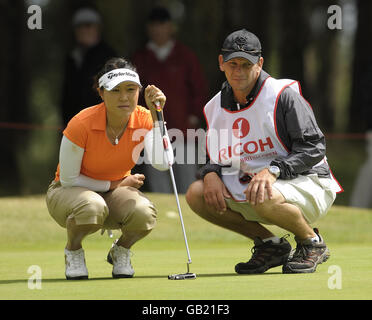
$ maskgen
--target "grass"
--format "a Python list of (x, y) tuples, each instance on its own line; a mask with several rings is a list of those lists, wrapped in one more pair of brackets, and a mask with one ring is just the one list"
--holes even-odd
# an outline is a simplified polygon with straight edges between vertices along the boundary
[[(50, 218), (45, 205), (43, 196), (0, 198), (0, 299), (112, 299), (135, 300), (213, 300), (294, 299), (372, 299), (372, 211), (336, 206), (317, 225), (325, 237), (332, 255), (328, 262), (319, 266), (316, 273), (301, 275), (283, 275), (280, 267), (272, 269), (261, 275), (249, 275), (243, 276), (235, 274), (234, 265), (238, 262), (247, 260), (250, 255), (251, 241), (233, 233), (209, 224), (191, 212), (182, 195), (181, 202), (193, 262), (190, 269), (197, 274), (197, 280), (169, 281), (166, 275), (186, 272), (186, 264), (187, 258), (178, 216), (168, 212), (177, 212), (174, 197), (170, 195), (158, 194), (148, 194), (159, 209), (158, 225), (149, 236), (134, 246), (133, 251), (132, 263), (136, 272), (134, 279), (111, 279), (111, 266), (104, 260), (113, 240), (104, 235), (95, 234), (86, 239), (84, 245), (90, 281), (66, 281), (64, 277), (64, 264), (63, 249), (65, 245), (65, 230), (60, 227)], [(28, 280), (31, 275), (27, 271), (31, 265), (40, 266), (42, 273), (42, 290), (28, 289)], [(330, 266), (338, 266), (342, 273), (342, 289), (332, 289), (327, 286), (332, 277)], [(285, 235), (285, 231), (276, 227), (269, 227), (279, 235)], [(293, 235), (289, 239), (294, 246)], [(120, 235), (116, 230), (114, 236)]]

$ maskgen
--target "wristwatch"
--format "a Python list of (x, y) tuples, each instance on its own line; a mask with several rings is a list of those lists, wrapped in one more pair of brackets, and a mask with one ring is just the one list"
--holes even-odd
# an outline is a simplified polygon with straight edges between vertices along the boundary
[(280, 168), (276, 166), (269, 166), (268, 169), (269, 172), (277, 178), (280, 176)]

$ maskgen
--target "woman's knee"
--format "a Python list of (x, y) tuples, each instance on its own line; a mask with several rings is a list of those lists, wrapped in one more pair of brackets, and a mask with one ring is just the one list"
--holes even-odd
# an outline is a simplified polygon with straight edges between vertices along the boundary
[(108, 209), (104, 200), (99, 194), (88, 189), (79, 187), (63, 188), (58, 181), (58, 183), (52, 183), (48, 191), (46, 199), (48, 210), (52, 218), (61, 226), (66, 228), (67, 219), (74, 219), (78, 225), (95, 224), (102, 224), (105, 218), (108, 214)]
[(72, 214), (75, 220), (77, 225), (88, 224), (92, 224), (103, 225), (105, 220), (108, 215), (108, 208), (103, 198), (98, 195), (96, 196), (91, 196), (82, 200), (74, 209)]
[(153, 203), (146, 198), (144, 198), (139, 201), (137, 200), (132, 212), (125, 218), (123, 223), (121, 223), (123, 230), (132, 231), (141, 231), (152, 230), (156, 226), (157, 216), (157, 211)]
[(153, 203), (146, 199), (148, 201), (143, 201), (135, 206), (135, 214), (140, 223), (147, 227), (144, 229), (151, 229), (155, 226), (157, 217), (157, 211)]

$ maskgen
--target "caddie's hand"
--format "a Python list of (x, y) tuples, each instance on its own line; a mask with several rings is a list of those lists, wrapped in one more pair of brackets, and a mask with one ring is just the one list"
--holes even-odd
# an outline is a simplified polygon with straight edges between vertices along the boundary
[(218, 213), (223, 214), (227, 209), (225, 198), (231, 198), (231, 196), (224, 184), (218, 175), (213, 172), (209, 172), (211, 173), (206, 174), (204, 178), (204, 187), (203, 191), (204, 197), (206, 204), (210, 206), (215, 209)]
[(253, 177), (244, 193), (245, 193), (247, 202), (248, 202), (252, 205), (255, 205), (263, 203), (265, 199), (265, 191), (267, 191), (268, 199), (272, 199), (273, 195), (272, 186), (276, 179), (274, 175), (269, 172), (267, 168), (265, 168)]
[(144, 184), (145, 176), (142, 174), (136, 174), (128, 176), (121, 182), (120, 186), (130, 186), (138, 189)]
[(157, 101), (159, 102), (162, 109), (163, 109), (166, 101), (166, 97), (162, 91), (160, 89), (153, 85), (149, 85), (145, 88), (145, 92), (144, 94), (147, 107), (152, 111), (156, 111), (156, 107), (157, 107), (155, 103)]

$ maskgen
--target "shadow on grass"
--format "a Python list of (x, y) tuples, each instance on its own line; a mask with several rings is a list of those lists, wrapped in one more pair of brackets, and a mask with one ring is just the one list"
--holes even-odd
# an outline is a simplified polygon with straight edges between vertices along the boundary
[(260, 276), (275, 275), (282, 274), (282, 272), (265, 272), (267, 273), (259, 274), (245, 274), (229, 273), (211, 274), (197, 274), (197, 277), (233, 277), (237, 277), (256, 276)]
[[(244, 274), (239, 275), (235, 273), (226, 273), (196, 274), (196, 278), (202, 278), (225, 277), (237, 277), (258, 276), (279, 275), (283, 274), (280, 272), (267, 272), (263, 274), (242, 275)], [(109, 280), (114, 281), (123, 280), (130, 281), (130, 279), (168, 279), (168, 275), (141, 275), (137, 276), (132, 277), (134, 278), (115, 279), (111, 277), (103, 277), (89, 278), (88, 281), (105, 281)], [(27, 284), (28, 279), (11, 279), (7, 280), (0, 280), (0, 285), (14, 284), (19, 283), (23, 283)], [(67, 282), (66, 278), (52, 278), (48, 279), (42, 279), (42, 283), (50, 283)], [(85, 282), (88, 280), (70, 280), (71, 283), (78, 282)]]

